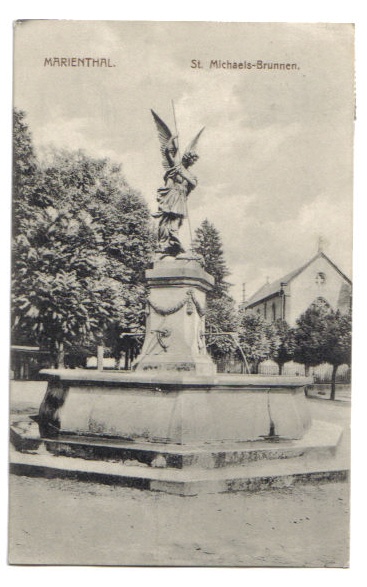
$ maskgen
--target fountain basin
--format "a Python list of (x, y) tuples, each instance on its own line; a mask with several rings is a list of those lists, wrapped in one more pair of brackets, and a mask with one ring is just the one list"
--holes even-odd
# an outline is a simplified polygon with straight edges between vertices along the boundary
[(310, 378), (298, 377), (217, 374), (210, 377), (202, 377), (185, 372), (179, 373), (109, 372), (78, 369), (72, 370), (56, 370), (49, 369), (41, 372), (49, 381), (45, 397), (40, 407), (39, 422), (41, 436), (47, 438), (63, 435), (93, 436), (115, 438), (129, 441), (183, 445), (206, 445), (211, 443), (255, 441), (271, 438), (289, 440), (301, 439), (311, 426), (311, 420), (304, 392), (305, 386), (312, 383)]
[(277, 487), (291, 487), (296, 484), (342, 481), (348, 479), (348, 464), (338, 450), (343, 431), (341, 427), (325, 422), (311, 421), (304, 387), (312, 381), (303, 377), (279, 377), (216, 375), (211, 378), (185, 373), (163, 374), (104, 372), (85, 370), (44, 370), (43, 374), (50, 381), (37, 418), (17, 415), (11, 425), (11, 472), (22, 475), (77, 479), (189, 496), (203, 493), (262, 490)]

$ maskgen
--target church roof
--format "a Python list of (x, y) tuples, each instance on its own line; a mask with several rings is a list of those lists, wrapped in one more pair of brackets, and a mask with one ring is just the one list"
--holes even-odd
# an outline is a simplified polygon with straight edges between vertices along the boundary
[(267, 283), (254, 293), (246, 303), (246, 307), (250, 307), (260, 302), (261, 301), (279, 294), (281, 288), (281, 284), (287, 284), (301, 273), (318, 258), (323, 257), (350, 285), (352, 282), (322, 251), (320, 251), (305, 264), (280, 278), (271, 283)]

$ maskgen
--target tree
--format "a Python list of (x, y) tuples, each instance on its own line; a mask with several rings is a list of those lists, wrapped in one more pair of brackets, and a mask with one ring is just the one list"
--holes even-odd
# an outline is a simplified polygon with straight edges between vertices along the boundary
[(295, 331), (295, 346), (294, 359), (306, 365), (306, 375), (310, 366), (316, 366), (322, 363), (328, 363), (332, 365), (332, 374), (330, 399), (335, 400), (335, 386), (338, 367), (343, 364), (350, 365), (351, 359), (351, 312), (345, 315), (341, 314), (339, 310), (335, 311), (321, 297), (316, 303), (312, 304), (300, 318), (297, 322), (297, 327)]
[(145, 326), (146, 316), (145, 312), (147, 293), (145, 286), (143, 283), (136, 285), (132, 285), (128, 287), (122, 285), (121, 292), (116, 301), (118, 308), (118, 319), (109, 323), (106, 330), (104, 340), (106, 345), (110, 350), (112, 357), (114, 357), (117, 365), (120, 361), (122, 353), (125, 355), (125, 369), (129, 368), (133, 359), (138, 355), (143, 341), (143, 337), (139, 335), (145, 331)]
[(297, 326), (295, 330), (295, 339), (294, 360), (305, 365), (305, 370), (307, 376), (311, 367), (317, 366), (325, 361), (324, 352), (327, 327), (327, 322), (326, 317), (331, 311), (330, 305), (324, 300), (320, 298), (305, 311), (296, 322)]
[(37, 164), (26, 124), (20, 122), (25, 116), (17, 114), (14, 129), (14, 153), (21, 163), (15, 162), (14, 203), (14, 217), (17, 221), (13, 241), (13, 285), (12, 289), (13, 335), (17, 337), (26, 333), (40, 344), (55, 351), (57, 365), (62, 366), (65, 346), (89, 345), (101, 342), (112, 324), (116, 323), (122, 331), (135, 328), (143, 322), (146, 292), (141, 280), (148, 260), (152, 242), (149, 212), (140, 194), (130, 188), (123, 177), (120, 168), (105, 159), (92, 159), (81, 152), (71, 153), (65, 151), (54, 153), (48, 162), (42, 165)]
[(23, 233), (26, 228), (26, 224), (32, 214), (32, 207), (39, 193), (39, 186), (41, 175), (41, 171), (35, 153), (32, 141), (32, 136), (25, 119), (26, 115), (23, 111), (14, 108), (13, 117), (13, 169), (12, 186), (13, 192), (12, 196), (13, 202), (12, 218), (13, 228), (13, 237)]
[(220, 234), (212, 223), (205, 219), (195, 233), (195, 238), (193, 247), (195, 252), (203, 258), (204, 262), (204, 267), (207, 272), (215, 278), (214, 289), (209, 293), (210, 299), (219, 298), (228, 293), (231, 284), (224, 280), (229, 276), (230, 272), (226, 264)]
[(103, 254), (106, 259), (106, 275), (115, 288), (114, 302), (117, 318), (109, 321), (105, 330), (105, 340), (117, 362), (122, 352), (133, 358), (140, 346), (140, 339), (135, 339), (131, 336), (122, 338), (124, 332), (142, 331), (145, 324), (145, 311), (147, 292), (144, 283), (144, 273), (150, 258), (153, 246), (153, 236), (150, 213), (141, 195), (128, 185), (121, 172), (121, 167), (106, 160), (93, 160), (81, 152), (71, 154), (67, 152), (58, 152), (54, 156), (52, 165), (47, 168), (48, 189), (54, 192), (61, 179), (67, 188), (63, 196), (68, 207), (81, 207), (90, 214), (100, 230)]
[(51, 163), (45, 169), (45, 191), (52, 196), (53, 201), (58, 201), (60, 207), (65, 207), (75, 214), (81, 209), (89, 214), (99, 229), (104, 252), (109, 262), (109, 275), (127, 284), (141, 282), (144, 277), (144, 271), (152, 249), (152, 234), (150, 216), (146, 203), (140, 194), (129, 186), (122, 174), (120, 166), (112, 163), (106, 159), (93, 159), (80, 151), (71, 153), (67, 151), (54, 152)]
[(114, 299), (116, 288), (111, 280), (106, 279), (106, 259), (101, 250), (100, 234), (89, 215), (80, 210), (78, 214), (73, 214), (68, 210), (51, 207), (44, 209), (34, 209), (33, 218), (29, 220), (27, 232), (14, 240), (13, 283), (12, 291), (13, 331), (15, 337), (19, 330), (31, 332), (42, 346), (50, 349), (55, 356), (55, 364), (60, 367), (64, 366), (65, 345), (70, 347), (75, 344), (86, 345), (102, 337), (104, 328), (110, 317), (114, 315)]
[[(207, 307), (205, 319), (206, 329), (208, 335), (206, 339), (207, 346), (213, 358), (219, 360), (234, 352), (236, 348), (232, 335), (237, 330), (235, 309), (235, 301), (229, 296), (225, 295), (219, 298), (211, 298), (208, 295), (207, 303)], [(228, 334), (223, 335), (224, 332)]]
[(294, 330), (282, 319), (279, 319), (269, 325), (267, 329), (270, 343), (270, 351), (269, 356), (273, 361), (277, 363), (280, 376), (283, 372), (284, 364), (293, 359), (295, 348)]
[[(12, 294), (18, 280), (14, 280), (14, 270), (18, 261), (19, 250), (30, 248), (28, 237), (29, 226), (32, 222), (40, 191), (42, 173), (33, 147), (32, 136), (26, 121), (26, 113), (18, 109), (13, 110), (13, 134), (12, 199), (12, 266), (13, 272), (12, 277), (13, 283)], [(12, 332), (12, 342), (20, 344), (37, 344), (37, 337), (34, 331), (15, 316), (16, 325)], [(29, 252), (29, 258), (32, 259), (32, 252)], [(19, 281), (24, 277), (19, 274)], [(25, 263), (27, 259), (26, 254)]]
[(343, 364), (351, 365), (351, 332), (352, 322), (351, 313), (344, 315), (337, 311), (331, 311), (326, 317), (326, 329), (323, 352), (324, 360), (332, 365), (332, 374), (330, 399), (335, 400), (336, 378), (338, 367)]
[(239, 337), (239, 342), (248, 362), (250, 363), (252, 372), (256, 374), (258, 373), (259, 364), (269, 357), (271, 346), (268, 330), (268, 326), (260, 314), (246, 313), (242, 309), (239, 314), (239, 325), (238, 329)]
[(223, 247), (219, 231), (206, 218), (197, 230), (193, 248), (195, 252), (202, 257), (204, 269), (213, 276), (215, 280), (213, 289), (207, 295), (206, 330), (210, 333), (206, 340), (208, 348), (215, 359), (219, 359), (234, 351), (236, 347), (231, 337), (222, 335), (219, 333), (234, 332), (237, 324), (235, 306), (235, 302), (228, 292), (231, 285), (225, 279), (230, 273), (227, 267), (224, 256)]

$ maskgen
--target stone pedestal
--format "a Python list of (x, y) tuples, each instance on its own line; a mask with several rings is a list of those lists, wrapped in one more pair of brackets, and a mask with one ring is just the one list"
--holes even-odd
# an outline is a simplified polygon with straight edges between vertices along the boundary
[(146, 276), (150, 291), (147, 310), (146, 337), (141, 353), (133, 366), (133, 370), (140, 372), (186, 372), (196, 375), (212, 376), (217, 369), (207, 353), (205, 343), (205, 316), (206, 292), (212, 288), (214, 281), (213, 277), (206, 273), (196, 259), (167, 257), (154, 263), (154, 268), (147, 271)]

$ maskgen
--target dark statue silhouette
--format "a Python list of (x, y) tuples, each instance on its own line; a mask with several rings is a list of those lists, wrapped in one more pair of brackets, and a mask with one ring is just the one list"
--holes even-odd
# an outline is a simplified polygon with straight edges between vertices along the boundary
[(158, 136), (160, 141), (163, 166), (166, 171), (164, 175), (164, 187), (159, 188), (157, 192), (158, 211), (152, 216), (159, 219), (158, 234), (158, 252), (165, 256), (176, 256), (184, 251), (178, 236), (178, 232), (183, 223), (183, 219), (187, 217), (187, 199), (192, 190), (197, 186), (197, 179), (189, 169), (198, 159), (196, 148), (199, 138), (204, 128), (198, 133), (188, 146), (181, 159), (179, 152), (177, 136), (173, 136), (168, 127), (152, 109), (153, 116), (158, 130)]

